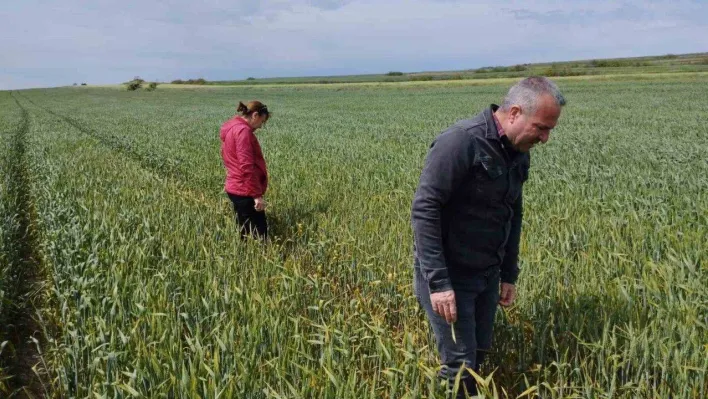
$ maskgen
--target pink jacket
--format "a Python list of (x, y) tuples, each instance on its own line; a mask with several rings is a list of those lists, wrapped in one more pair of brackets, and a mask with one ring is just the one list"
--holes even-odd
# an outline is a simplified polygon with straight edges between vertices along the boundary
[(220, 137), (222, 142), (221, 153), (226, 171), (225, 191), (231, 194), (256, 198), (265, 194), (268, 183), (268, 177), (266, 165), (259, 142), (255, 136), (252, 129), (242, 117), (236, 116), (223, 124), (220, 131)]

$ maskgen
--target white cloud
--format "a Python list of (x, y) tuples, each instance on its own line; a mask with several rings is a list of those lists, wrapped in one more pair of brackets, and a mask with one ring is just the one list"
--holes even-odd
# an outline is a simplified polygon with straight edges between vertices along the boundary
[(247, 77), (313, 75), (336, 73), (368, 73), (402, 70), (406, 71), (471, 68), (480, 66), (575, 59), (708, 51), (708, 6), (703, 2), (686, 0), (668, 1), (557, 1), (551, 0), (529, 1), (371, 0), (299, 0), (229, 1), (221, 0), (160, 2), (67, 0), (50, 5), (38, 0), (27, 0), (7, 5), (0, 13), (0, 48), (4, 49), (0, 63), (0, 88), (16, 88), (31, 85), (60, 85), (83, 81), (91, 83), (115, 83), (139, 75), (148, 79), (169, 80), (179, 78), (235, 79)]

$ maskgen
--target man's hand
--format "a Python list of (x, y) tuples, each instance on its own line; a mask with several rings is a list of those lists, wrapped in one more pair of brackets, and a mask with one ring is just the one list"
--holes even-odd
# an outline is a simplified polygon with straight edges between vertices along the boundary
[(516, 297), (516, 289), (515, 285), (507, 283), (501, 283), (500, 299), (499, 304), (504, 307), (511, 306), (514, 301)]
[(455, 299), (455, 294), (453, 290), (449, 290), (444, 292), (432, 293), (430, 294), (430, 298), (433, 311), (445, 319), (449, 323), (454, 323), (457, 319), (457, 311)]
[(261, 212), (265, 210), (266, 206), (266, 204), (262, 196), (254, 199), (256, 211)]

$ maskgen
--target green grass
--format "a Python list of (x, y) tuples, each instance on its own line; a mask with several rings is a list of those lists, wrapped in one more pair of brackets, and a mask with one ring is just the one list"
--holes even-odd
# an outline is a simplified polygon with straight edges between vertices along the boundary
[[(43, 263), (51, 272), (54, 308), (48, 310), (59, 332), (45, 353), (56, 378), (53, 389), (60, 397), (263, 397), (392, 398), (443, 397), (434, 377), (437, 363), (432, 336), (412, 293), (410, 205), (427, 147), (440, 130), (501, 100), (507, 84), (444, 84), (236, 87), (129, 92), (112, 88), (29, 90), (15, 94), (32, 119), (26, 145)], [(521, 253), (522, 265), (517, 306), (497, 318), (494, 351), (487, 366), (500, 396), (515, 396), (527, 390), (544, 397), (705, 397), (708, 360), (706, 241), (708, 234), (708, 131), (703, 116), (708, 113), (708, 78), (697, 75), (680, 78), (614, 81), (560, 80), (569, 102), (549, 143), (533, 153), (531, 177), (525, 189), (526, 208)], [(231, 208), (221, 191), (224, 175), (219, 155), (218, 127), (233, 114), (237, 101), (260, 99), (274, 112), (266, 128), (258, 133), (272, 176), (268, 198), (274, 243), (265, 247), (238, 241)], [(0, 93), (4, 127), (19, 111), (6, 93)]]

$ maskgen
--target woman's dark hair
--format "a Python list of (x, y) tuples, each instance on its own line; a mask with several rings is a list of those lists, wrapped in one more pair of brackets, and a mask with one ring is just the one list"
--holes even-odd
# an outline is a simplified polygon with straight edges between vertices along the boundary
[(268, 109), (266, 105), (258, 101), (251, 101), (246, 104), (239, 102), (237, 109), (238, 113), (245, 117), (247, 117), (254, 113), (261, 115), (265, 115), (267, 121), (269, 117), (269, 113)]

